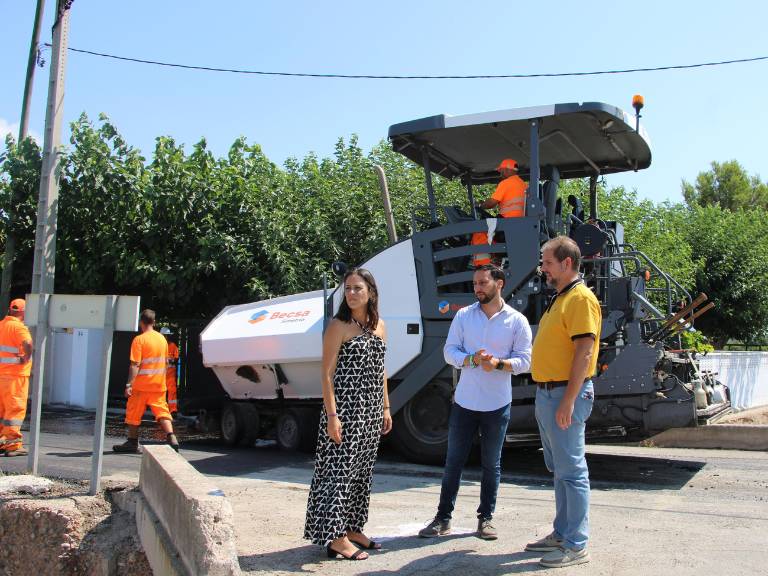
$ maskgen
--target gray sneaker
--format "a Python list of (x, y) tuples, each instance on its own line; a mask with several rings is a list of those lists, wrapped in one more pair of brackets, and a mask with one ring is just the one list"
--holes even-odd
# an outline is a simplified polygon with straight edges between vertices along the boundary
[(478, 518), (478, 535), (481, 539), (488, 540), (495, 540), (498, 538), (497, 531), (492, 524), (491, 519)]
[(554, 551), (548, 553), (540, 559), (539, 564), (545, 567), (556, 568), (569, 566), (586, 563), (590, 561), (590, 557), (587, 551), (586, 547), (579, 550), (562, 547)]
[(525, 547), (525, 551), (542, 552), (548, 552), (556, 550), (562, 546), (563, 540), (556, 536), (554, 532), (538, 540), (528, 543)]
[(450, 534), (451, 528), (450, 520), (442, 520), (436, 517), (429, 524), (419, 531), (418, 536), (425, 538), (431, 538)]

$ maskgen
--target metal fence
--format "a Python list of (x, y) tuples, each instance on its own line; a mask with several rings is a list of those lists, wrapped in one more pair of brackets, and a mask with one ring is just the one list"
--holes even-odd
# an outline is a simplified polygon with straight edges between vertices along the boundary
[(736, 351), (716, 351), (701, 357), (701, 369), (716, 372), (719, 380), (728, 386), (731, 392), (731, 401), (735, 411), (762, 405), (768, 405), (768, 352)]

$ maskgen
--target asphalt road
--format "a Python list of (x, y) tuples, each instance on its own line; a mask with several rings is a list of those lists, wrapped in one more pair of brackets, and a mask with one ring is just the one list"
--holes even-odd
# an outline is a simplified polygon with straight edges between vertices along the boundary
[[(434, 541), (415, 538), (416, 531), (434, 515), (439, 495), (441, 467), (410, 464), (384, 446), (376, 466), (368, 533), (386, 543), (383, 551), (362, 563), (325, 560), (320, 549), (301, 539), (308, 487), (313, 468), (312, 455), (282, 452), (269, 442), (252, 448), (231, 448), (212, 438), (185, 432), (181, 425), (182, 455), (200, 472), (212, 478), (230, 499), (235, 514), (238, 553), (244, 572), (258, 574), (366, 574), (371, 575), (460, 573), (464, 576), (538, 572), (537, 555), (521, 551), (528, 540), (548, 533), (554, 508), (551, 480), (539, 451), (506, 451), (504, 456), (502, 480), (495, 519), (501, 537), (493, 543), (474, 538), (474, 511), (479, 500), (479, 467), (471, 465), (465, 473), (454, 519), (454, 535)], [(668, 449), (618, 445), (590, 445), (588, 451), (592, 490), (590, 564), (557, 571), (558, 576), (573, 574), (624, 575), (687, 574), (766, 574), (764, 551), (768, 526), (768, 454), (763, 452)], [(40, 473), (50, 476), (85, 480), (90, 477), (92, 423), (85, 414), (45, 419), (41, 443)], [(137, 481), (141, 456), (112, 454), (110, 445), (122, 439), (107, 438), (102, 477)], [(27, 458), (0, 458), (0, 471), (24, 472)], [(116, 435), (123, 431), (118, 417), (113, 417), (107, 430)], [(144, 429), (145, 441), (152, 442), (153, 426)]]

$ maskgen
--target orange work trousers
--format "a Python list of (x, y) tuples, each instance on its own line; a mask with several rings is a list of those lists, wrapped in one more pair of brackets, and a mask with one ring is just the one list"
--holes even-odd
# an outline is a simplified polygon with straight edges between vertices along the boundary
[(167, 395), (167, 402), (169, 410), (172, 414), (176, 413), (178, 409), (177, 392), (177, 383), (176, 378), (170, 378), (166, 375)]
[(151, 410), (157, 422), (163, 419), (172, 420), (165, 397), (166, 391), (133, 391), (127, 402), (125, 424), (137, 426), (141, 424), (142, 416), (148, 406)]
[(29, 376), (0, 376), (0, 451), (11, 452), (22, 448), (22, 439), (21, 426), (24, 420), (26, 413), (29, 383)]

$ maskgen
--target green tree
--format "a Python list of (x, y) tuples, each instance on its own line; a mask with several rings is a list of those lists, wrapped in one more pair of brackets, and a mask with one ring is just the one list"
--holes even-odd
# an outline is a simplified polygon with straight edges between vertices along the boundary
[[(8, 206), (13, 198), (15, 202), (13, 226), (16, 242), (12, 285), (11, 290), (12, 297), (22, 296), (30, 291), (34, 245), (34, 233), (36, 221), (36, 208), (42, 162), (42, 152), (36, 141), (31, 138), (26, 138), (18, 145), (10, 134), (6, 139), (6, 149), (0, 164), (0, 207)], [(0, 229), (1, 240), (0, 251), (4, 251), (8, 224), (7, 213), (3, 210), (0, 214), (2, 225)], [(0, 256), (0, 267), (4, 264)]]
[(768, 278), (768, 222), (764, 211), (759, 209), (730, 211), (717, 206), (694, 207), (690, 213), (688, 232), (689, 243), (695, 247), (696, 255), (701, 261), (696, 273), (696, 290), (705, 292), (716, 307), (696, 320), (696, 327), (712, 338), (715, 347), (720, 348), (731, 338), (746, 341), (760, 340), (768, 336)]
[(742, 166), (735, 160), (731, 160), (722, 163), (712, 162), (710, 171), (699, 172), (694, 185), (682, 180), (682, 190), (685, 200), (690, 207), (718, 205), (722, 208), (732, 210), (757, 208), (768, 209), (768, 184), (762, 182), (758, 175), (750, 176)]

